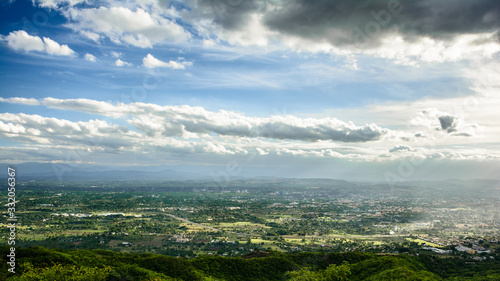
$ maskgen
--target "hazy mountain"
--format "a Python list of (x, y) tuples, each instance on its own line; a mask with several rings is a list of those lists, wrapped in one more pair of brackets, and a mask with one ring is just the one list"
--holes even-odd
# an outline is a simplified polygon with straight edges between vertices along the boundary
[[(164, 166), (136, 166), (130, 167), (106, 166), (84, 165), (70, 166), (65, 164), (53, 163), (37, 163), (32, 162), (13, 165), (8, 165), (16, 170), (16, 176), (18, 180), (29, 180), (33, 179), (42, 180), (58, 180), (71, 181), (94, 180), (162, 180), (199, 178), (199, 174), (168, 169)], [(7, 178), (7, 172), (0, 175), (0, 178)], [(4, 165), (6, 171), (8, 166)]]

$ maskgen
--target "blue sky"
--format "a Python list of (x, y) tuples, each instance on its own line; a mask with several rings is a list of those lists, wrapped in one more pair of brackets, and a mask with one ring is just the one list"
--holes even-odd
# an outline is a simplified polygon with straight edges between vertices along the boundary
[(400, 179), (495, 178), (499, 162), (498, 87), (500, 5), (495, 1), (314, 1), (225, 1), (221, 0), (153, 1), (18, 0), (3, 2), (0, 12), (0, 87), (0, 140), (2, 161), (8, 163), (38, 162), (62, 165), (168, 165), (172, 167), (190, 167), (203, 173), (225, 171), (229, 163), (238, 162), (238, 175), (251, 176), (259, 175), (321, 177), (373, 180)]

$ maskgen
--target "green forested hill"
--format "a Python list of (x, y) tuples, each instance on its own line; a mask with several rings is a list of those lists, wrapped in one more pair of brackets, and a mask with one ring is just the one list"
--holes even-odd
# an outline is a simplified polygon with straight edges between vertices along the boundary
[(439, 259), (431, 257), (414, 257), (406, 255), (377, 255), (357, 252), (341, 253), (299, 253), (291, 254), (260, 252), (244, 257), (232, 258), (213, 256), (204, 256), (192, 259), (185, 259), (153, 254), (120, 253), (100, 250), (58, 250), (39, 247), (21, 248), (16, 249), (16, 274), (7, 271), (8, 267), (6, 257), (9, 247), (1, 246), (0, 251), (2, 261), (0, 280), (48, 280), (52, 281), (63, 280), (210, 280), (356, 280), (500, 280), (500, 263), (494, 260), (477, 263), (469, 263), (456, 259)]

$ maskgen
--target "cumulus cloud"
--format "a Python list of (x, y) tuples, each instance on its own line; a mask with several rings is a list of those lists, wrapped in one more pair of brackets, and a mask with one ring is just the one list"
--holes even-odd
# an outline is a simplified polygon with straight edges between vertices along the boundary
[(28, 52), (33, 51), (37, 51), (41, 52), (45, 50), (45, 45), (41, 38), (37, 36), (32, 36), (28, 34), (22, 30), (11, 32), (5, 38), (9, 47), (15, 50), (20, 50)]
[(166, 68), (181, 69), (185, 69), (186, 66), (192, 65), (192, 63), (183, 61), (179, 62), (170, 60), (169, 62), (166, 62), (159, 60), (149, 53), (146, 57), (144, 57), (142, 61), (144, 66), (151, 69), (156, 68)]
[(3, 38), (7, 41), (7, 45), (11, 48), (17, 51), (22, 51), (29, 52), (33, 51), (44, 52), (51, 55), (66, 56), (74, 56), (75, 52), (66, 45), (61, 45), (53, 40), (44, 36), (42, 41), (41, 37), (29, 35), (25, 30), (21, 30), (11, 32)]
[(96, 62), (97, 59), (96, 58), (94, 55), (87, 53), (86, 55), (85, 53), (84, 59), (91, 62)]
[(92, 8), (82, 9), (73, 7), (62, 11), (63, 13), (70, 21), (66, 26), (75, 30), (89, 32), (107, 37), (112, 41), (119, 44), (129, 44), (138, 47), (145, 48), (149, 48), (156, 44), (168, 42), (184, 42), (192, 36), (173, 20), (164, 17), (155, 13), (150, 13), (139, 7), (134, 11), (124, 7), (106, 7), (102, 6), (98, 8)]
[(68, 56), (72, 56), (76, 53), (74, 51), (70, 49), (67, 45), (61, 45), (47, 37), (43, 37), (43, 38), (45, 45), (45, 50), (48, 54), (55, 55)]
[(114, 64), (116, 64), (114, 65), (120, 67), (125, 66), (132, 66), (132, 64), (121, 60), (122, 59), (117, 59)]
[(410, 122), (415, 125), (422, 125), (440, 132), (444, 132), (451, 135), (456, 136), (463, 136), (470, 137), (475, 136), (475, 131), (479, 128), (479, 124), (470, 124), (466, 122), (463, 117), (440, 111), (434, 108), (429, 109), (421, 110), (414, 119)]

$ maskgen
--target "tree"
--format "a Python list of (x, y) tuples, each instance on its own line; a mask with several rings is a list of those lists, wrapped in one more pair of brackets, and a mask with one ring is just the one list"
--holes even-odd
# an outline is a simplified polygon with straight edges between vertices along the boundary
[(23, 274), (9, 279), (14, 281), (84, 281), (86, 280), (105, 281), (111, 269), (110, 267), (99, 268), (95, 267), (78, 267), (74, 265), (68, 265), (64, 266), (60, 264), (56, 264), (50, 267), (42, 268), (34, 268), (31, 263), (24, 263), (22, 266), (25, 270)]
[(349, 276), (351, 275), (350, 266), (348, 262), (344, 261), (342, 265), (338, 266), (334, 264), (330, 265), (325, 270), (311, 271), (310, 268), (303, 268), (298, 271), (292, 271), (287, 273), (287, 275), (290, 279), (288, 280), (295, 281), (344, 281), (349, 280)]
[(341, 264), (343, 265), (338, 266), (334, 264), (330, 265), (324, 272), (325, 278), (326, 281), (342, 281), (349, 280), (349, 277), (351, 274), (349, 262), (345, 261)]

